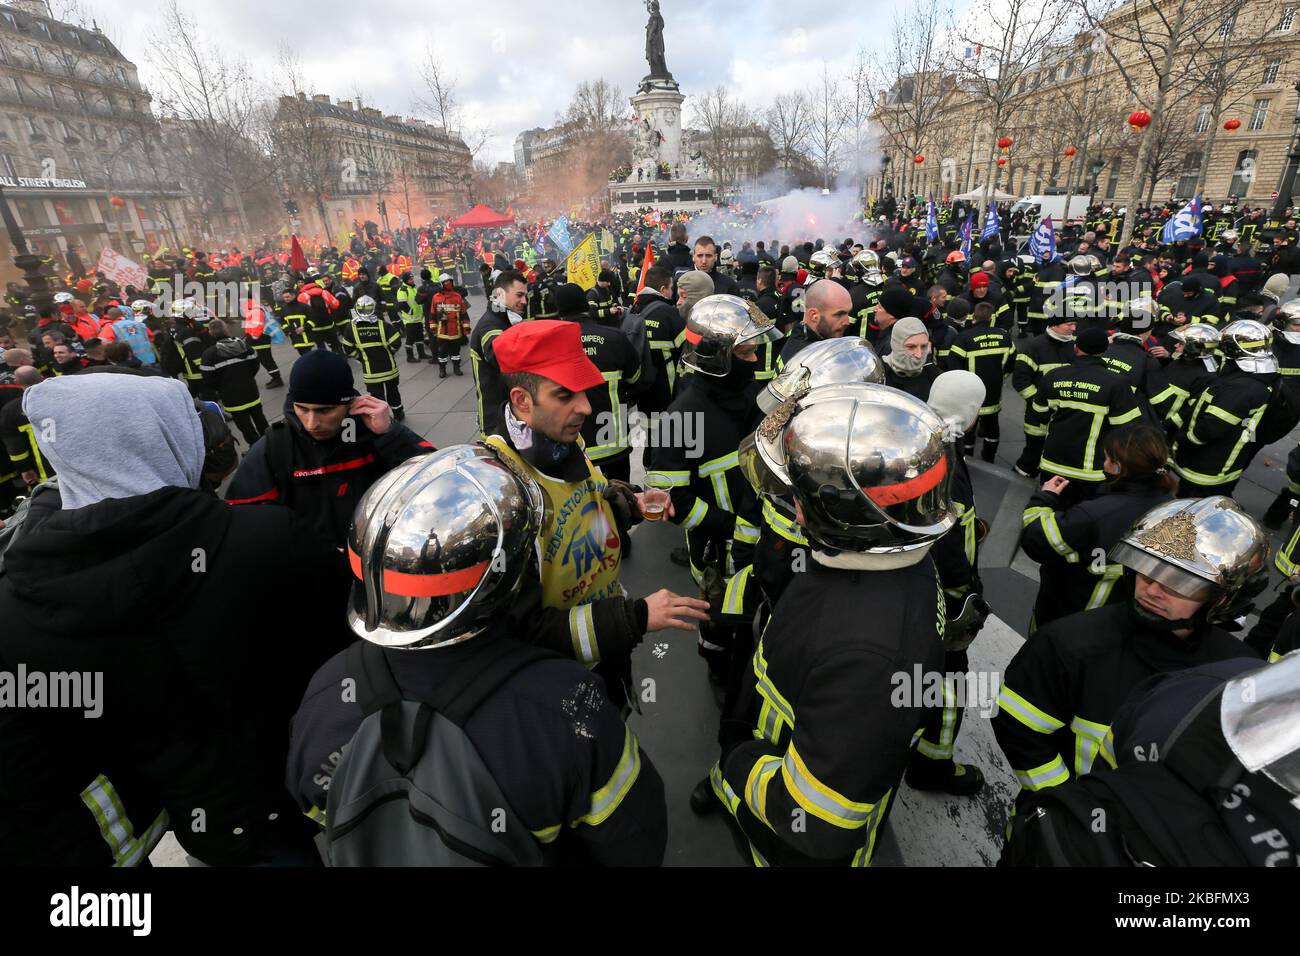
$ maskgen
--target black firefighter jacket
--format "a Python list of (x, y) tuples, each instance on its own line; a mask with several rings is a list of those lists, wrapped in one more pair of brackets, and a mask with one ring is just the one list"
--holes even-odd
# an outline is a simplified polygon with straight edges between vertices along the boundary
[(1111, 723), (1131, 690), (1148, 677), (1243, 655), (1241, 642), (1215, 626), (1203, 626), (1187, 638), (1152, 629), (1140, 621), (1129, 601), (1071, 615), (1044, 627), (1016, 653), (1005, 673), (992, 726), (999, 745), (1024, 791), (1033, 791), (1062, 784), (1089, 771), (1106, 746)]
[(943, 672), (944, 599), (929, 555), (910, 567), (878, 571), (832, 569), (811, 561), (806, 572), (794, 575), (755, 652), (742, 699), (743, 720), (727, 734), (735, 741), (711, 774), (714, 791), (741, 825), (757, 865), (870, 865), (880, 823), (898, 785), (923, 718), (921, 672)]
[[(655, 866), (661, 864), (668, 836), (663, 781), (614, 706), (608, 702), (598, 679), (574, 660), (539, 660), (517, 671), (475, 710), (462, 728), (514, 812), (538, 842), (545, 862), (556, 865)], [(347, 675), (346, 651), (331, 658), (312, 679), (292, 724), (286, 784), (304, 814), (324, 826), (329, 786), (344, 750), (364, 719), (359, 702), (345, 702), (338, 690)], [(389, 650), (384, 652), (399, 687), (408, 699), (422, 699), (446, 680), (467, 680), (511, 629), (504, 621), (488, 633), (466, 642), (429, 651)]]
[[(236, 509), (198, 490), (167, 487), (143, 496), (108, 500), (72, 511), (61, 511), (57, 491), (37, 494), (22, 533), (6, 553), (0, 592), (0, 671), (103, 673), (98, 716), (88, 719), (79, 708), (0, 708), (0, 864), (76, 866), (139, 865), (169, 826), (187, 852), (212, 866), (264, 862), (272, 848), (310, 837), (282, 786), (288, 721), (314, 669), (352, 641), (345, 622), (346, 573), (290, 511)], [(281, 579), (286, 567), (311, 587), (311, 599), (292, 599), (263, 584)]]
[(228, 337), (219, 340), (203, 352), (200, 367), (207, 384), (215, 390), (225, 410), (232, 413), (253, 408), (261, 404), (261, 399), (255, 376), (260, 366), (257, 355), (243, 339)]
[(286, 400), (283, 420), (273, 424), (268, 432), (252, 446), (229, 484), (225, 498), (231, 505), (280, 504), (296, 512), (305, 523), (336, 548), (344, 548), (355, 507), (366, 490), (387, 471), (416, 455), (432, 452), (434, 447), (402, 423), (393, 420), (387, 433), (377, 435), (355, 420), (354, 441), (344, 441), (342, 435), (325, 442), (318, 442), (305, 431), (291, 404)]
[(1041, 489), (1032, 495), (1023, 514), (1022, 549), (1029, 558), (1040, 563), (1040, 585), (1034, 611), (1034, 628), (1074, 613), (1130, 599), (1132, 595), (1131, 575), (1126, 576), (1122, 565), (1111, 563), (1109, 553), (1140, 516), (1171, 497), (1148, 482), (1133, 482), (1121, 479), (1106, 483), (1094, 498), (1064, 509), (1059, 495)]

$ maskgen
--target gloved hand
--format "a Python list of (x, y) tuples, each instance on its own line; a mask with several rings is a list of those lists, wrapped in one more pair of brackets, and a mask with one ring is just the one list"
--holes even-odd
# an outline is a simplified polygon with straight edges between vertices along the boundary
[(622, 535), (642, 520), (636, 497), (639, 489), (625, 482), (610, 479), (603, 496), (610, 504), (614, 514), (619, 533)]

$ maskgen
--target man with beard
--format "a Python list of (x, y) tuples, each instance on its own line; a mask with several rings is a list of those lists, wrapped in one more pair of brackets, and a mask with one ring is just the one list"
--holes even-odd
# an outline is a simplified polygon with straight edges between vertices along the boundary
[(620, 580), (624, 538), (633, 524), (640, 521), (647, 501), (663, 504), (668, 518), (675, 514), (668, 495), (652, 492), (636, 493), (629, 484), (608, 480), (586, 456), (578, 439), (592, 408), (585, 392), (606, 385), (602, 374), (583, 352), (581, 327), (577, 323), (536, 319), (503, 331), (493, 345), (509, 400), (499, 414), (503, 429), (486, 437), (486, 444), (537, 484), (550, 503), (537, 539), (538, 565), (527, 574), (514, 612), (527, 639), (576, 659), (604, 677), (607, 692), (615, 706), (626, 707), (631, 689), (631, 652), (648, 632), (669, 628), (694, 631), (696, 621), (707, 619), (707, 603), (661, 590), (644, 599), (628, 598)]
[(782, 346), (777, 365), (778, 372), (804, 348), (813, 342), (842, 337), (848, 332), (852, 319), (852, 295), (834, 280), (822, 279), (808, 287), (804, 297), (805, 309), (802, 322), (794, 326)]

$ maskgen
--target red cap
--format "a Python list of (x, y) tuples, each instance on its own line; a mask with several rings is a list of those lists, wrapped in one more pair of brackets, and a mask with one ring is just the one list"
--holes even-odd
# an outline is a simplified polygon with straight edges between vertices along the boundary
[(989, 278), (987, 274), (980, 272), (972, 275), (970, 279), (970, 286), (972, 290), (979, 287), (987, 287), (989, 284)]
[(580, 392), (605, 384), (603, 374), (587, 357), (582, 346), (580, 325), (574, 322), (557, 320), (535, 320), (519, 323), (501, 334), (492, 345), (499, 369), (504, 373), (528, 372), (546, 378), (573, 392)]

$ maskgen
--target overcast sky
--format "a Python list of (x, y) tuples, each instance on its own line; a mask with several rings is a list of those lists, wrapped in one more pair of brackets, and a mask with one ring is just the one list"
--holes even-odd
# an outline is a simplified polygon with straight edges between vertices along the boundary
[[(552, 125), (580, 81), (605, 76), (630, 96), (648, 69), (644, 56), (646, 13), (644, 0), (549, 0), (543, 3), (502, 0), (490, 3), (401, 0), (372, 5), (347, 0), (221, 0), (217, 3), (183, 0), (184, 7), (210, 41), (247, 58), (269, 82), (274, 80), (277, 52), (282, 43), (296, 49), (314, 93), (329, 93), (333, 99), (353, 99), (358, 89), (383, 112), (415, 115), (414, 102), (422, 92), (417, 65), (431, 40), (458, 81), (458, 93), (473, 126), (489, 126), (492, 136), (480, 157), (490, 161), (513, 159), (513, 140), (522, 129)], [(780, 92), (812, 86), (825, 59), (833, 72), (847, 77), (861, 47), (888, 35), (895, 0), (872, 7), (869, 16), (855, 17), (848, 8), (813, 18), (819, 22), (799, 27), (800, 7), (785, 0), (662, 0), (667, 65), (688, 97), (722, 83), (752, 106), (765, 106)], [(163, 0), (81, 0), (82, 8), (140, 69), (142, 81), (152, 87), (148, 53)], [(56, 13), (65, 0), (53, 0)]]

